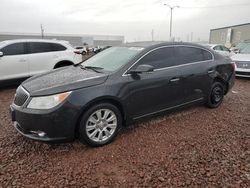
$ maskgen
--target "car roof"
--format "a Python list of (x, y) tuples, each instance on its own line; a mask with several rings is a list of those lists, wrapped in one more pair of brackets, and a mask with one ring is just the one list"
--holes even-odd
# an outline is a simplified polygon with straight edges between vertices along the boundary
[(16, 39), (12, 40), (9, 40), (1, 41), (1, 43), (9, 44), (19, 42), (43, 42), (58, 43), (68, 43), (68, 41), (59, 40), (47, 39)]
[(126, 43), (121, 46), (132, 47), (139, 47), (147, 49), (147, 48), (152, 49), (150, 48), (155, 48), (163, 46), (168, 46), (183, 45), (197, 47), (201, 48), (205, 48), (205, 46), (200, 44), (185, 42), (174, 42), (158, 41), (143, 41), (139, 42), (136, 42)]

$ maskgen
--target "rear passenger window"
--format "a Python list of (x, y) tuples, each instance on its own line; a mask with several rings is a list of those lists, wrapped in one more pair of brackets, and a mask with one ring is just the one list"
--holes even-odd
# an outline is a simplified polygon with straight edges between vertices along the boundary
[(1, 49), (1, 50), (5, 56), (16, 55), (20, 55), (25, 54), (25, 43), (14, 43), (16, 44), (11, 44)]
[(67, 49), (66, 47), (60, 44), (52, 43), (51, 44), (51, 51), (63, 51)]
[(32, 42), (30, 43), (29, 44), (29, 52), (32, 53), (37, 53), (50, 52), (51, 50), (51, 48), (50, 43), (42, 43), (36, 42)]
[(164, 68), (166, 67), (173, 66), (175, 62), (174, 52), (174, 48), (172, 47), (165, 47), (153, 51), (148, 54), (141, 59), (137, 65), (145, 64), (150, 65), (151, 65), (156, 69)]
[(207, 51), (200, 48), (190, 47), (183, 46), (179, 47), (175, 47), (176, 63), (176, 65), (180, 65), (190, 63), (204, 61), (213, 59), (211, 53)]
[(211, 53), (205, 50), (202, 50), (203, 54), (203, 55), (204, 60), (203, 58), (204, 61), (208, 60), (212, 60), (213, 58)]
[(29, 45), (29, 52), (32, 53), (42, 53), (46, 52), (61, 51), (66, 50), (66, 47), (62, 46), (63, 45), (53, 43), (37, 42), (30, 42)]

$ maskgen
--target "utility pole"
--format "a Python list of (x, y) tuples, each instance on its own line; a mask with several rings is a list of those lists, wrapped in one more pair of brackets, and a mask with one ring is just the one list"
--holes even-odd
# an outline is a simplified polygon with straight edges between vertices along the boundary
[(190, 39), (192, 43), (193, 41), (193, 32), (191, 32), (191, 39)]
[(44, 31), (42, 23), (41, 25), (41, 34), (42, 40), (44, 37)]
[(152, 29), (151, 33), (152, 41), (154, 41), (154, 30)]
[(164, 5), (169, 7), (171, 12), (170, 13), (170, 41), (172, 38), (172, 17), (173, 13), (172, 13), (174, 8), (180, 8), (180, 6), (171, 6), (167, 4), (164, 4)]

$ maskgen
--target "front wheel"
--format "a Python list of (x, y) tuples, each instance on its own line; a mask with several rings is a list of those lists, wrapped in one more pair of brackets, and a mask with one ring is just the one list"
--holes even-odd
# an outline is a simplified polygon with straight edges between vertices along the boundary
[(223, 100), (224, 96), (224, 88), (222, 83), (220, 82), (214, 82), (211, 88), (210, 93), (207, 100), (207, 106), (211, 108), (216, 108), (220, 106)]
[(109, 143), (115, 138), (122, 123), (122, 117), (120, 112), (118, 108), (115, 106), (111, 104), (107, 103), (102, 103), (104, 104), (98, 104), (93, 106), (85, 112), (81, 120), (79, 128), (79, 133), (80, 141), (88, 144), (92, 146), (101, 146)]

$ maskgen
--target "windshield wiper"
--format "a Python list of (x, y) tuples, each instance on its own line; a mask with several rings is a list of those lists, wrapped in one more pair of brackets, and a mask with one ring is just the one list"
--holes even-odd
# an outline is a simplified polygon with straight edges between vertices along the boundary
[(102, 71), (99, 71), (103, 69), (102, 67), (88, 66), (86, 66), (80, 65), (81, 68), (85, 70), (90, 69), (98, 73), (102, 73)]

